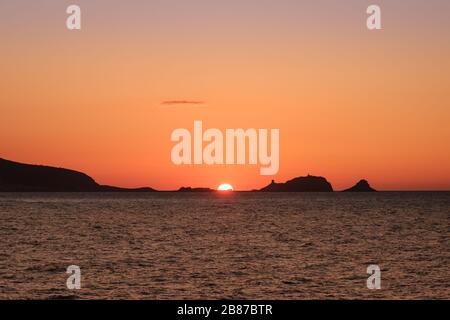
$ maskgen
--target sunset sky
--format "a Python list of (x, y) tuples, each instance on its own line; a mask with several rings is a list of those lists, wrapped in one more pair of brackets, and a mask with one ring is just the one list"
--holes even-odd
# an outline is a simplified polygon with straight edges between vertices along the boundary
[[(450, 0), (371, 1), (359, 0), (338, 1), (332, 0), (232, 0), (222, 1), (200, 0), (132, 0), (128, 1), (102, 0), (42, 1), (0, 0), (0, 157), (15, 161), (71, 168), (87, 173), (100, 183), (128, 187), (149, 186), (164, 190), (187, 186), (216, 188), (220, 183), (229, 183), (237, 190), (261, 188), (272, 180), (281, 181), (308, 174), (325, 176), (337, 190), (349, 187), (364, 177), (379, 190), (450, 190)], [(172, 130), (179, 128), (193, 129), (193, 120), (202, 120), (205, 128), (280, 128), (280, 170), (276, 176), (260, 176), (258, 165), (178, 166), (171, 163), (170, 152), (175, 143), (170, 141)], [(383, 30), (369, 31), (366, 27), (366, 7), (371, 4), (381, 5)], [(82, 12), (82, 31), (69, 31), (66, 27), (66, 7), (71, 4), (80, 5)], [(197, 102), (176, 104), (166, 101), (192, 101)]]

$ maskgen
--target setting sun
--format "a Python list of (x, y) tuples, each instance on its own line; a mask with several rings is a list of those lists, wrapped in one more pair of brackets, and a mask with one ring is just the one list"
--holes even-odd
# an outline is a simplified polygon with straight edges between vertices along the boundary
[(229, 184), (221, 184), (218, 188), (217, 190), (220, 191), (233, 191), (233, 187)]

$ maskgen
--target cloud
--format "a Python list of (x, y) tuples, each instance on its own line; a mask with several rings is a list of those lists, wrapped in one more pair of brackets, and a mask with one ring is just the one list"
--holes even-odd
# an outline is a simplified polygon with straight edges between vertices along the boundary
[(206, 103), (204, 101), (192, 100), (168, 100), (166, 101), (162, 101), (161, 104), (162, 105), (170, 106), (175, 105), (202, 105)]

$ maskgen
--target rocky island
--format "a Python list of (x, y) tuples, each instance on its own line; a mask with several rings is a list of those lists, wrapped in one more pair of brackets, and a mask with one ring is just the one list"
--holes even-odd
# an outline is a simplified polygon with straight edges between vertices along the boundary
[(265, 192), (332, 192), (333, 190), (331, 185), (324, 177), (314, 176), (309, 175), (304, 177), (298, 177), (290, 180), (284, 183), (276, 183), (273, 179), (270, 184), (263, 188), (258, 191)]
[(186, 187), (182, 187), (176, 192), (212, 192), (216, 191), (210, 188), (198, 188)]
[(361, 180), (354, 186), (348, 189), (344, 190), (344, 192), (375, 192), (376, 190), (372, 188), (368, 182), (369, 181), (362, 179), (364, 180)]

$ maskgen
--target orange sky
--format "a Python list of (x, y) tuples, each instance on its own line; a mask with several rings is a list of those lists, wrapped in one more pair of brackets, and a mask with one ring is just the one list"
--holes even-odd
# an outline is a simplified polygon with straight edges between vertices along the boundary
[[(365, 1), (348, 1), (348, 6), (341, 7), (331, 0), (302, 6), (286, 0), (275, 3), (264, 1), (241, 4), (235, 0), (219, 5), (196, 0), (190, 7), (180, 1), (134, 2), (126, 7), (120, 1), (110, 1), (110, 8), (105, 11), (102, 1), (78, 1), (83, 13), (82, 31), (65, 30), (65, 7), (71, 2), (49, 1), (31, 5), (23, 1), (5, 1), (0, 4), (0, 34), (2, 41), (0, 72), (0, 157), (23, 162), (67, 167), (85, 172), (101, 183), (128, 187), (149, 186), (159, 189), (174, 189), (183, 185), (213, 187), (227, 181), (239, 190), (262, 187), (273, 179), (283, 181), (296, 176), (310, 174), (325, 176), (337, 190), (349, 187), (363, 177), (380, 190), (450, 189), (450, 5), (442, 1), (411, 1), (412, 10), (404, 10), (401, 5), (383, 1), (383, 31), (370, 32), (365, 27)], [(259, 165), (229, 166), (174, 166), (170, 160), (171, 132), (178, 127), (192, 129), (194, 120), (202, 120), (205, 128), (280, 128), (280, 172), (274, 177), (259, 175)], [(204, 100), (204, 104), (162, 105), (167, 100)]]

